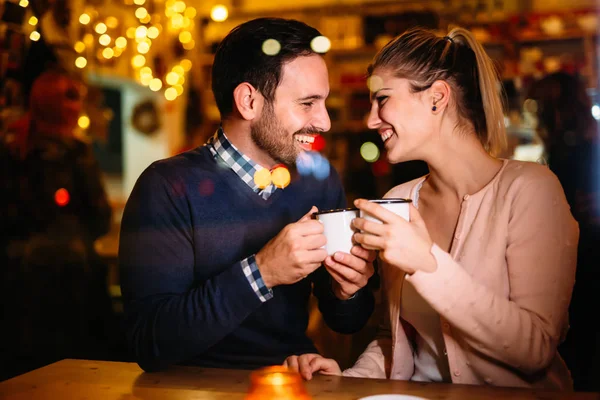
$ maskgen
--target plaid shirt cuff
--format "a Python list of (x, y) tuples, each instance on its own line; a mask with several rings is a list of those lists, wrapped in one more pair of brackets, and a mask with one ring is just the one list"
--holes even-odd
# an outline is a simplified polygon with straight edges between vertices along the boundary
[(256, 263), (254, 255), (241, 261), (241, 265), (244, 273), (250, 285), (262, 303), (268, 300), (273, 297), (273, 293), (272, 289), (266, 287)]

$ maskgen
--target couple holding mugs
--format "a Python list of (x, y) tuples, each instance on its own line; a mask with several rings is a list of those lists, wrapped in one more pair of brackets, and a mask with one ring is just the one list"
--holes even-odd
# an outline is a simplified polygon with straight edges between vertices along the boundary
[[(322, 180), (294, 173), (294, 166), (306, 142), (331, 128), (325, 102), (330, 90), (325, 60), (309, 46), (320, 33), (302, 22), (263, 17), (235, 27), (219, 45), (213, 66), (212, 89), (223, 120), (217, 134), (204, 146), (151, 165), (139, 179), (124, 212), (120, 241), (120, 267), (129, 345), (140, 366), (149, 372), (177, 364), (249, 369), (283, 363), (309, 379), (316, 373), (389, 379), (571, 390), (569, 371), (556, 350), (568, 328), (568, 310), (575, 273), (578, 231), (557, 178), (543, 165), (496, 158), (506, 142), (499, 78), (490, 59), (469, 31), (456, 27), (444, 37), (417, 28), (395, 38), (377, 53), (367, 71), (372, 100), (367, 126), (379, 132), (390, 163), (424, 159), (430, 174), (390, 189), (381, 201), (355, 200), (355, 211), (318, 214), (318, 210), (346, 209), (345, 196), (335, 170)], [(379, 271), (386, 310), (379, 332), (352, 367), (342, 372), (335, 360), (321, 357), (305, 334), (308, 321), (307, 302), (311, 293), (317, 297), (325, 322), (337, 332), (354, 333), (364, 326), (375, 305), (366, 283), (375, 274), (372, 263), (376, 255), (381, 261)], [(257, 187), (252, 178), (256, 171), (283, 163), (291, 168), (291, 183), (285, 188)], [(280, 44), (277, 54), (264, 54), (261, 46), (270, 38)], [(325, 251), (341, 239), (346, 247)], [(350, 217), (341, 224), (329, 220)]]

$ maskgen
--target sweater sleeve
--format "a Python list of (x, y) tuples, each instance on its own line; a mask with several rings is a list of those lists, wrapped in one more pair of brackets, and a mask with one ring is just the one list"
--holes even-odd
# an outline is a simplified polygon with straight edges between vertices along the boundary
[[(374, 298), (370, 286), (376, 280), (376, 276), (372, 277), (368, 285), (356, 292), (355, 296), (345, 301), (337, 298), (332, 291), (332, 279), (324, 267), (321, 267), (313, 273), (313, 293), (317, 297), (319, 309), (327, 325), (336, 332), (344, 334), (349, 334), (356, 333), (365, 326), (374, 309)], [(324, 192), (328, 198), (326, 202), (328, 208), (346, 208), (346, 197), (337, 172), (332, 168), (329, 183)]]
[(139, 365), (146, 371), (156, 371), (173, 364), (183, 362), (205, 351), (237, 328), (243, 320), (262, 304), (246, 278), (241, 261), (229, 266), (216, 275), (200, 282), (194, 278), (194, 268), (206, 255), (195, 254), (188, 200), (181, 187), (168, 181), (151, 165), (140, 177), (127, 203), (122, 222), (119, 252), (120, 275), (125, 307), (125, 326), (128, 343)]
[(437, 269), (434, 273), (416, 272), (409, 278), (417, 290), (450, 325), (461, 333), (469, 346), (487, 356), (527, 374), (532, 374), (546, 368), (556, 355), (556, 349), (567, 327), (568, 308), (574, 282), (578, 233), (577, 225), (572, 217), (560, 184), (554, 175), (548, 172), (531, 180), (528, 185), (523, 185), (513, 199), (509, 222), (506, 255), (510, 288), (509, 298), (504, 298), (473, 279), (450, 255), (435, 245), (431, 250), (437, 261)]

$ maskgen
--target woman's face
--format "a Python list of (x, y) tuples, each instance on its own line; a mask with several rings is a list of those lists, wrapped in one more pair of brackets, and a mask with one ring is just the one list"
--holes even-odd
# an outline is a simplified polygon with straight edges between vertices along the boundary
[(428, 90), (417, 93), (411, 92), (410, 80), (395, 77), (391, 70), (378, 68), (374, 70), (369, 80), (372, 104), (367, 124), (370, 129), (376, 129), (383, 140), (389, 162), (394, 163), (418, 159), (423, 159), (426, 147), (436, 136), (437, 127), (432, 109), (433, 105), (433, 99)]

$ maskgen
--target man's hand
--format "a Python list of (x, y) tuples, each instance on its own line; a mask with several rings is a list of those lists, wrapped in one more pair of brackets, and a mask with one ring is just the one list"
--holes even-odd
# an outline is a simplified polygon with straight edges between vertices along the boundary
[(318, 372), (324, 375), (342, 375), (342, 372), (338, 364), (335, 360), (325, 358), (318, 354), (304, 354), (300, 356), (290, 356), (284, 361), (283, 365), (296, 372), (299, 372), (305, 380), (310, 380), (315, 372)]
[(333, 278), (332, 285), (332, 289), (336, 297), (342, 300), (346, 300), (355, 294), (357, 291), (366, 286), (369, 279), (374, 273), (373, 262), (376, 256), (376, 252), (367, 250), (359, 246), (354, 246), (351, 250), (351, 254), (336, 252), (332, 257), (328, 256), (325, 260), (324, 265), (327, 270)]
[(297, 222), (288, 225), (275, 237), (271, 240), (256, 254), (255, 259), (265, 285), (269, 288), (296, 283), (317, 269), (323, 262), (328, 255), (322, 247), (326, 242), (326, 238), (323, 234), (323, 226), (319, 221), (310, 219), (312, 214), (319, 210), (313, 206), (310, 211)]

